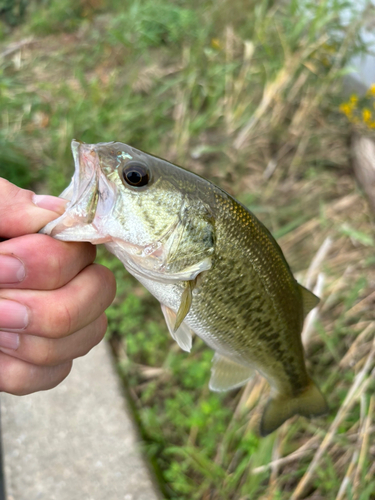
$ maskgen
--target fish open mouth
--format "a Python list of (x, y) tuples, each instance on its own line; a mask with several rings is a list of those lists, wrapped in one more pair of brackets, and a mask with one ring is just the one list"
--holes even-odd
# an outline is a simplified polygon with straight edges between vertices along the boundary
[(111, 211), (114, 204), (115, 196), (115, 186), (110, 184), (101, 170), (99, 157), (95, 145), (86, 144), (73, 139), (71, 146), (75, 165), (75, 172), (69, 185), (59, 196), (69, 200), (64, 214), (44, 227), (40, 232), (52, 236), (57, 239), (65, 241), (89, 241), (94, 244), (108, 242), (111, 238), (103, 233), (102, 219)]

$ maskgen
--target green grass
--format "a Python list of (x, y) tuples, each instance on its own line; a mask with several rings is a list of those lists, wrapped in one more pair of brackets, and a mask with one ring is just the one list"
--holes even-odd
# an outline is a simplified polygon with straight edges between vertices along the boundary
[[(252, 387), (224, 394), (211, 393), (208, 389), (212, 352), (196, 337), (191, 355), (180, 351), (168, 334), (158, 303), (124, 270), (122, 264), (102, 250), (97, 259), (114, 270), (119, 292), (109, 312), (108, 337), (116, 353), (119, 371), (129, 391), (145, 443), (145, 452), (155, 467), (166, 499), (218, 500), (291, 499), (365, 361), (373, 333), (360, 337), (372, 321), (371, 306), (355, 306), (375, 289), (373, 229), (368, 209), (350, 173), (348, 138), (350, 127), (338, 109), (343, 99), (339, 85), (349, 57), (364, 48), (358, 33), (361, 20), (346, 28), (340, 24), (339, 13), (346, 4), (345, 0), (299, 1), (173, 1), (48, 0), (30, 2), (23, 23), (16, 28), (4, 17), (1, 22), (2, 43), (0, 53), (22, 39), (26, 44), (0, 59), (0, 174), (19, 185), (56, 195), (66, 186), (74, 168), (69, 144), (73, 137), (90, 143), (119, 140), (183, 165), (214, 181), (249, 206), (277, 237), (297, 277), (302, 280), (315, 253), (329, 234), (334, 243), (319, 269), (326, 277), (320, 313), (307, 347), (308, 369), (327, 395), (331, 410), (330, 416), (310, 422), (301, 418), (289, 421), (280, 431), (262, 440), (257, 433), (258, 412), (267, 397), (267, 385), (257, 378)], [(335, 500), (353, 455), (344, 452), (357, 449), (363, 456), (349, 476), (346, 498), (369, 499), (375, 494), (373, 475), (374, 448), (362, 446), (360, 432), (367, 417), (374, 426), (373, 382), (368, 372), (350, 410), (345, 413), (308, 483), (307, 496)], [(271, 460), (291, 454), (307, 443), (300, 458), (269, 468)], [(354, 355), (356, 362), (340, 364), (355, 340), (359, 339)]]

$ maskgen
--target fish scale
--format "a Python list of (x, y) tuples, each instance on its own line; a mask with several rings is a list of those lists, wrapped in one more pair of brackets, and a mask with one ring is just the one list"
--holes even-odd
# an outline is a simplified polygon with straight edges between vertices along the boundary
[(264, 410), (260, 426), (261, 435), (267, 435), (293, 415), (316, 416), (328, 411), (325, 399), (306, 371), (301, 335), (304, 317), (318, 303), (318, 299), (295, 280), (279, 246), (264, 225), (246, 208), (227, 193), (208, 181), (180, 167), (121, 143), (102, 143), (91, 145), (73, 141), (72, 146), (76, 170), (72, 183), (64, 193), (70, 200), (65, 213), (41, 231), (63, 241), (86, 241), (102, 243), (124, 263), (125, 268), (139, 280), (160, 302), (171, 335), (185, 351), (191, 350), (193, 332), (201, 337), (215, 352), (209, 386), (213, 390), (228, 390), (243, 386), (257, 369), (271, 384), (271, 396)]

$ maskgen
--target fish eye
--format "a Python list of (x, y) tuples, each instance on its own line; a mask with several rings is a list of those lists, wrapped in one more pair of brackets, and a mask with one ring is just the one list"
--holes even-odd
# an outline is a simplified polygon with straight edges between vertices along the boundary
[(141, 187), (147, 185), (150, 179), (150, 173), (148, 168), (144, 164), (136, 162), (131, 162), (122, 168), (122, 178), (124, 182), (131, 186), (136, 187)]

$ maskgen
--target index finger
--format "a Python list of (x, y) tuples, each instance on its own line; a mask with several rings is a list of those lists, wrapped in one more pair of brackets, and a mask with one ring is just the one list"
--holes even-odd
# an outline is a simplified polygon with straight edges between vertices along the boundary
[(37, 232), (49, 222), (55, 219), (64, 212), (66, 201), (57, 197), (47, 196), (37, 196), (31, 191), (22, 189), (12, 184), (4, 179), (0, 178), (0, 238), (11, 238)]

